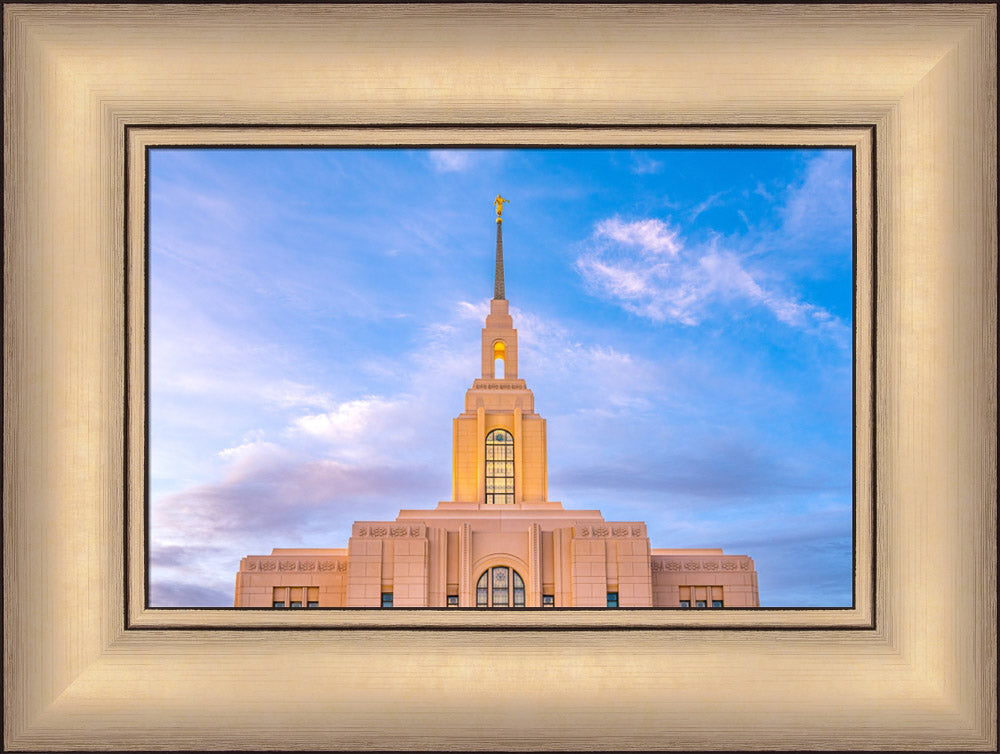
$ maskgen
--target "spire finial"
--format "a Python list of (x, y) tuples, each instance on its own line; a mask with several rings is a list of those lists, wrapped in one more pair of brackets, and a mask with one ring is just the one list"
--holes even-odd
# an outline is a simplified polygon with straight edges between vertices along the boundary
[(503, 203), (510, 201), (505, 199), (498, 194), (494, 202), (497, 214), (496, 221), (497, 232), (496, 243), (495, 279), (494, 292), (494, 300), (505, 300), (503, 262), (502, 239), (502, 220), (501, 216)]
[(509, 203), (509, 200), (505, 199), (498, 193), (497, 197), (495, 198), (494, 203), (496, 210), (496, 222), (498, 223), (502, 222), (502, 209), (504, 203)]

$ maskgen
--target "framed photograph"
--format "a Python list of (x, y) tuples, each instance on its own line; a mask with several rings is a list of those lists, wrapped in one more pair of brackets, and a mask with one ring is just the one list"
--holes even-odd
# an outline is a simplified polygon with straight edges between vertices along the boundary
[[(129, 310), (147, 341), (134, 344), (133, 383), (148, 374), (146, 415), (136, 414), (132, 436), (149, 438), (132, 465), (139, 479), (147, 457), (148, 493), (130, 502), (128, 517), (146, 532), (145, 551), (133, 549), (132, 595), (140, 608), (232, 607), (235, 575), (237, 607), (375, 607), (394, 596), (394, 607), (471, 607), (491, 600), (473, 586), (498, 557), (522, 583), (507, 607), (660, 607), (797, 608), (781, 615), (714, 613), (603, 615), (620, 625), (871, 625), (872, 489), (868, 471), (853, 476), (852, 448), (871, 458), (871, 362), (851, 366), (856, 337), (866, 353), (872, 333), (871, 129), (731, 128), (712, 134), (665, 129), (516, 129), (521, 147), (474, 146), (504, 137), (474, 129), (416, 127), (393, 135), (411, 146), (367, 148), (373, 134), (358, 129), (270, 130), (267, 145), (236, 129), (128, 129), (128, 162), (144, 168), (131, 184), (128, 225), (137, 229)], [(410, 626), (550, 620), (540, 616), (305, 614), (294, 611), (253, 620), (338, 626), (374, 620)], [(476, 494), (477, 467), (494, 468), (467, 439), (490, 430), (501, 425), (509, 443), (504, 497), (493, 502), (487, 478)], [(508, 344), (503, 372), (481, 367), (481, 337)], [(488, 188), (498, 185), (510, 196), (504, 224)], [(137, 621), (174, 620), (171, 611), (143, 610)], [(465, 148), (424, 146), (443, 137), (467, 141)], [(595, 566), (604, 572), (604, 589), (591, 588)], [(476, 404), (484, 404), (483, 431), (476, 429)], [(380, 550), (374, 574), (364, 551)], [(488, 323), (511, 315), (509, 332)], [(221, 613), (213, 621), (249, 620)]]
[[(994, 5), (879, 6), (623, 5), (185, 5), (51, 6), (5, 5), (5, 400), (4, 481), (5, 747), (12, 750), (121, 748), (226, 749), (643, 749), (996, 748), (996, 15)], [(429, 150), (583, 147), (641, 151), (659, 147), (837, 148), (852, 154), (854, 268), (853, 605), (845, 609), (560, 611), (392, 610), (292, 611), (159, 607), (149, 597), (146, 425), (149, 267), (150, 154), (207, 146)]]

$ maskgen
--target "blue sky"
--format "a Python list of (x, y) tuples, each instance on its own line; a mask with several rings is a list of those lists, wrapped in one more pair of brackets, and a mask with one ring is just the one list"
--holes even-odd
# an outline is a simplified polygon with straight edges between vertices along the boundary
[(763, 606), (849, 606), (851, 602), (851, 435), (852, 241), (851, 156), (848, 150), (732, 149), (157, 149), (149, 161), (149, 354), (150, 602), (151, 606), (231, 606), (239, 559), (280, 547), (345, 547), (353, 520), (392, 520), (400, 508), (430, 508), (450, 496), (452, 423), (479, 368), (479, 336), (493, 290), (494, 196), (504, 194), (505, 289), (519, 337), (519, 374), (534, 392), (536, 411), (548, 420), (549, 497), (571, 508), (599, 508), (608, 520), (646, 520), (653, 547), (716, 547), (755, 558)]

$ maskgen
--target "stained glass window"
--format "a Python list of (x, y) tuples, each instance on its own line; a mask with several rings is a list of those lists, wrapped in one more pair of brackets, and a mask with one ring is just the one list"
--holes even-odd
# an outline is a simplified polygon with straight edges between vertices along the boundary
[(486, 471), (485, 475), (486, 493), (486, 504), (514, 504), (514, 454), (513, 437), (510, 432), (502, 429), (495, 429), (488, 434), (486, 440)]
[(477, 584), (477, 607), (485, 607), (489, 606), (489, 591), (488, 586), (489, 570), (488, 570), (482, 574)]
[(496, 567), (492, 569), (492, 605), (495, 607), (504, 607), (508, 606), (509, 600), (509, 591), (508, 568), (504, 567)]
[(495, 566), (483, 572), (477, 583), (476, 594), (476, 607), (525, 607), (525, 587), (522, 577), (514, 570), (505, 566)]
[(519, 574), (515, 571), (513, 571), (513, 607), (525, 607), (525, 590), (523, 581)]

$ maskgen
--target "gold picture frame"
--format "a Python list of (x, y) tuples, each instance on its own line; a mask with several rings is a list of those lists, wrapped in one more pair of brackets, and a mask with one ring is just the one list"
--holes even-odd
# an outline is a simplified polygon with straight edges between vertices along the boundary
[[(996, 748), (996, 8), (992, 4), (942, 5), (118, 5), (7, 4), (4, 9), (5, 121), (4, 746), (8, 749), (641, 749)], [(621, 127), (634, 135), (674, 128), (740, 127), (805, 134), (819, 126), (874, 135), (876, 260), (875, 447), (868, 469), (875, 487), (874, 614), (853, 614), (851, 625), (785, 624), (634, 629), (604, 622), (552, 627), (552, 617), (500, 631), (370, 624), (343, 627), (215, 626), (186, 610), (175, 624), (136, 605), (126, 502), (135, 499), (135, 422), (142, 395), (136, 375), (135, 316), (126, 317), (128, 248), (139, 231), (125, 221), (135, 160), (127, 161), (129, 129), (222, 128), (236, 123), (244, 129), (349, 129), (475, 126), (501, 134), (516, 128)]]

